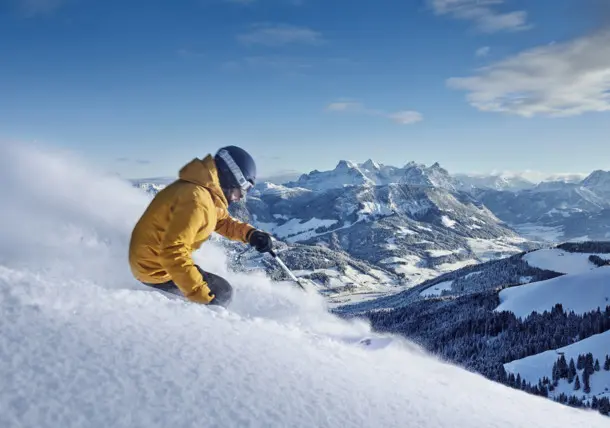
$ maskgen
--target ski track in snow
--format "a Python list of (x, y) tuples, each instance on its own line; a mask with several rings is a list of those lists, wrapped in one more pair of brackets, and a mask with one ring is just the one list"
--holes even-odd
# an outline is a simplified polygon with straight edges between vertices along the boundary
[(107, 177), (68, 155), (41, 148), (0, 146), (0, 175), (4, 184), (0, 189), (4, 204), (0, 216), (0, 362), (0, 426), (5, 427), (251, 427), (287, 426), (296, 427), (363, 427), (379, 426), (496, 428), (501, 427), (563, 427), (567, 426), (608, 427), (608, 419), (595, 412), (571, 408), (500, 385), (431, 357), (409, 342), (396, 339), (389, 347), (368, 351), (341, 341), (367, 335), (367, 324), (341, 321), (327, 313), (321, 296), (304, 294), (289, 283), (273, 283), (261, 275), (227, 273), (223, 252), (212, 243), (206, 243), (195, 259), (205, 268), (225, 276), (235, 285), (236, 297), (231, 311), (217, 310), (171, 298), (145, 288), (130, 277), (125, 254), (131, 230), (149, 197), (114, 177)]

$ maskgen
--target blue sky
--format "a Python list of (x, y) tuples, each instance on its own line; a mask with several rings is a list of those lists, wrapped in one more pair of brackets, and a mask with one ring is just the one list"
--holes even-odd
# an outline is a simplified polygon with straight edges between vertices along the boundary
[(332, 169), (340, 158), (359, 162), (369, 159), (398, 166), (413, 161), (429, 164), (437, 161), (451, 172), (484, 172), (496, 170), (558, 172), (587, 172), (594, 169), (610, 169), (610, 56), (609, 11), (602, 0), (401, 0), (178, 0), (174, 1), (12, 0), (0, 3), (0, 139), (15, 142), (34, 140), (72, 149), (110, 171), (129, 177), (176, 175), (177, 168), (195, 156), (203, 156), (223, 145), (236, 144), (250, 150), (258, 161), (261, 176), (285, 170)]

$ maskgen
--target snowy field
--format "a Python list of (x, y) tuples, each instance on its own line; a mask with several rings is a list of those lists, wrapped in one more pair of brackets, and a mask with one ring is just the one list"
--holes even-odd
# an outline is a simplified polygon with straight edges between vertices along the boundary
[(603, 259), (610, 259), (610, 254), (606, 253), (574, 253), (555, 248), (550, 249), (542, 249), (528, 253), (523, 256), (523, 260), (527, 262), (530, 266), (566, 274), (578, 274), (596, 269), (598, 267), (587, 259), (592, 255), (596, 255)]
[(440, 296), (443, 291), (449, 291), (452, 289), (452, 285), (453, 281), (445, 281), (440, 283), (433, 285), (420, 292), (420, 295), (423, 297)]
[(535, 241), (541, 241), (551, 243), (557, 243), (561, 242), (564, 235), (563, 226), (552, 227), (526, 223), (527, 224), (517, 224), (512, 226), (520, 235)]
[(505, 310), (513, 312), (518, 317), (526, 317), (534, 311), (541, 313), (546, 310), (550, 311), (555, 304), (560, 303), (565, 311), (573, 311), (577, 314), (582, 314), (599, 308), (603, 310), (610, 302), (610, 267), (602, 267), (579, 274), (565, 275), (551, 279), (504, 289), (499, 294), (501, 304), (494, 310), (499, 311)]
[[(526, 254), (522, 257), (530, 266), (553, 271), (566, 275), (547, 280), (505, 289), (499, 293), (501, 303), (495, 311), (507, 310), (512, 312), (518, 317), (526, 317), (534, 311), (541, 313), (546, 310), (550, 311), (555, 304), (559, 303), (563, 305), (564, 310), (571, 311), (580, 314), (599, 308), (603, 310), (610, 302), (610, 267), (598, 267), (588, 260), (590, 253), (572, 253), (558, 249), (541, 249)], [(599, 257), (606, 259), (610, 258), (610, 254), (600, 254)]]
[[(607, 332), (595, 335), (570, 345), (556, 350), (551, 350), (505, 364), (504, 367), (508, 373), (520, 374), (523, 379), (532, 384), (537, 384), (539, 379), (545, 376), (552, 380), (552, 367), (562, 353), (569, 364), (571, 358), (576, 363), (580, 354), (592, 353), (594, 362), (597, 358), (602, 368), (606, 355), (610, 354), (610, 331)], [(553, 396), (558, 396), (562, 393), (569, 395), (585, 396), (589, 399), (596, 395), (598, 399), (610, 396), (610, 371), (601, 370), (591, 374), (590, 381), (591, 392), (585, 395), (581, 387), (580, 391), (574, 391), (574, 382), (570, 383), (565, 379), (561, 379), (556, 389), (549, 394)], [(583, 376), (583, 370), (577, 370), (582, 386)]]
[(0, 171), (3, 208), (0, 212), (0, 362), (0, 426), (8, 428), (35, 427), (276, 427), (450, 427), (489, 428), (585, 426), (589, 428), (608, 427), (608, 419), (596, 412), (574, 409), (491, 382), (482, 377), (430, 357), (415, 346), (398, 339), (384, 349), (370, 350), (346, 343), (368, 334), (366, 324), (343, 322), (327, 313), (323, 299), (316, 295), (306, 295), (288, 283), (272, 283), (262, 275), (227, 273), (223, 252), (212, 243), (207, 243), (195, 258), (206, 269), (225, 276), (233, 283), (237, 293), (231, 311), (220, 311), (174, 299), (146, 289), (131, 278), (125, 257), (131, 228), (149, 200), (144, 193), (67, 155), (20, 147), (0, 147)]

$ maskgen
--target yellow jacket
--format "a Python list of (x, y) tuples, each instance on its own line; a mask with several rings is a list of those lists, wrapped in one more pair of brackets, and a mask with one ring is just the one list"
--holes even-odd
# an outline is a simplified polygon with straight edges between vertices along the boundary
[(172, 280), (189, 300), (200, 303), (209, 303), (209, 287), (195, 266), (191, 256), (214, 231), (232, 240), (247, 243), (247, 233), (254, 228), (231, 217), (228, 211), (228, 202), (221, 189), (213, 156), (209, 155), (202, 160), (195, 158), (179, 171), (179, 179), (160, 191), (151, 202), (137, 223), (132, 233), (129, 248), (129, 263), (135, 278), (144, 283), (158, 284)]

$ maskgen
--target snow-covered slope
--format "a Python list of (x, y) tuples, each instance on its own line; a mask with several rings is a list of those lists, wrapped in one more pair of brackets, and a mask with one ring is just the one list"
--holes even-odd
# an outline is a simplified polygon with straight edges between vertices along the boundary
[(567, 274), (576, 274), (588, 272), (598, 267), (588, 259), (592, 256), (597, 256), (605, 260), (610, 259), (610, 253), (591, 253), (571, 252), (558, 248), (548, 248), (530, 252), (521, 257), (530, 265), (542, 269), (550, 270), (555, 272)]
[(518, 317), (526, 317), (535, 311), (541, 313), (545, 311), (551, 311), (556, 304), (561, 304), (566, 311), (573, 311), (578, 315), (598, 309), (604, 310), (606, 305), (610, 305), (610, 267), (593, 268), (592, 271), (575, 275), (565, 275), (552, 279), (505, 289), (500, 292), (501, 303), (496, 310), (501, 311), (505, 310), (512, 312)]
[[(550, 380), (554, 361), (544, 366), (544, 359), (529, 360), (538, 354), (559, 356), (562, 348), (580, 343), (578, 349), (583, 354), (593, 353), (605, 339), (586, 340), (610, 329), (610, 268), (607, 264), (610, 259), (610, 242), (589, 242), (585, 243), (567, 243), (551, 249), (543, 249), (467, 267), (444, 274), (409, 289), (374, 299), (337, 308), (336, 312), (351, 316), (367, 317), (378, 330), (403, 334), (442, 356), (514, 387), (545, 396), (549, 393), (549, 384), (538, 385), (538, 379), (547, 376)], [(560, 394), (566, 390), (559, 379), (556, 391), (558, 395), (547, 395), (572, 405), (581, 407), (589, 404), (603, 413), (610, 413), (610, 403), (605, 395), (597, 395), (598, 405), (591, 395), (589, 401), (581, 399), (581, 391), (576, 390), (566, 396)], [(581, 377), (581, 382), (590, 380), (598, 390), (610, 391), (607, 375), (601, 375), (597, 368), (595, 374), (589, 373), (590, 379)], [(509, 373), (517, 373), (514, 368), (529, 370), (530, 377), (523, 384), (522, 376), (510, 378)], [(606, 342), (603, 349), (610, 355), (610, 342)], [(506, 362), (518, 360), (523, 362), (512, 366)], [(599, 357), (600, 365), (605, 363), (605, 354)]]
[(588, 400), (596, 396), (598, 400), (605, 397), (610, 398), (610, 370), (602, 369), (606, 356), (610, 354), (610, 330), (606, 332), (592, 336), (565, 347), (548, 351), (504, 364), (504, 368), (508, 373), (519, 374), (522, 379), (532, 384), (536, 384), (544, 377), (553, 379), (552, 368), (562, 354), (568, 363), (573, 359), (575, 363), (580, 355), (592, 354), (593, 361), (597, 360), (600, 364), (599, 370), (591, 374), (589, 383), (590, 392), (583, 391), (583, 369), (575, 370), (579, 377), (580, 389), (575, 389), (575, 381), (570, 382), (566, 379), (559, 379), (558, 384), (548, 395), (554, 399), (561, 394), (583, 396)]
[(572, 409), (497, 384), (425, 354), (407, 342), (372, 351), (346, 344), (345, 338), (363, 336), (368, 328), (362, 323), (341, 321), (327, 313), (319, 295), (305, 295), (287, 283), (272, 283), (262, 275), (226, 273), (224, 256), (214, 243), (206, 243), (195, 259), (208, 269), (227, 276), (237, 289), (232, 311), (215, 311), (148, 291), (129, 276), (125, 256), (130, 230), (149, 198), (114, 178), (97, 177), (88, 166), (22, 147), (2, 148), (0, 157), (2, 181), (13, 185), (0, 187), (2, 197), (0, 259), (0, 379), (0, 427), (168, 427), (314, 426), (321, 427), (382, 426), (436, 427), (561, 427), (568, 426), (607, 427), (608, 419), (598, 414)]
[(496, 310), (500, 311), (504, 310), (512, 312), (518, 317), (526, 317), (535, 311), (539, 313), (550, 311), (557, 304), (561, 304), (566, 311), (573, 311), (577, 314), (593, 311), (599, 308), (603, 311), (610, 302), (610, 266), (598, 267), (593, 263), (589, 261), (589, 257), (594, 255), (606, 260), (610, 259), (610, 253), (580, 253), (570, 252), (557, 248), (534, 251), (523, 256), (523, 260), (533, 267), (566, 274), (561, 276), (544, 281), (507, 288), (501, 291), (499, 295), (501, 303)]

